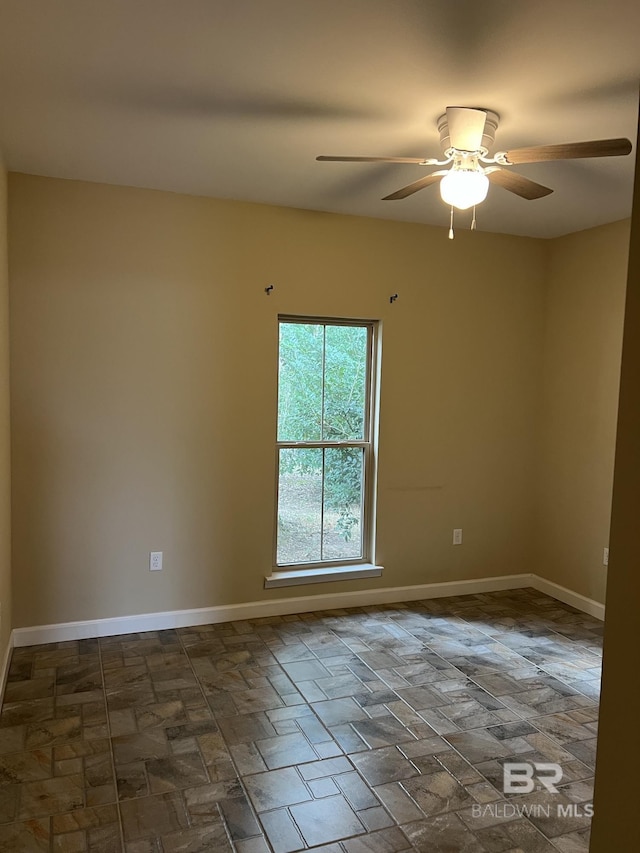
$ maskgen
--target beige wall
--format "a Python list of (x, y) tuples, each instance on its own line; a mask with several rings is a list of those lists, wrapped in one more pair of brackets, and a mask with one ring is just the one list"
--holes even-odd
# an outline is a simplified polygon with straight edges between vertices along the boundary
[(625, 320), (611, 526), (611, 554), (607, 593), (607, 617), (605, 630), (603, 680), (596, 772), (595, 811), (590, 850), (594, 853), (609, 853), (613, 851), (632, 851), (640, 849), (640, 826), (636, 801), (640, 760), (640, 740), (636, 735), (640, 697), (640, 683), (635, 673), (638, 651), (638, 627), (640, 619), (640, 585), (638, 537), (638, 525), (640, 504), (640, 147), (636, 147), (636, 174)]
[(0, 157), (0, 672), (8, 645), (11, 628), (11, 529), (10, 490), (10, 436), (9, 381), (9, 297), (7, 259), (7, 173)]
[(602, 550), (608, 545), (615, 437), (629, 240), (628, 220), (577, 233), (549, 242), (550, 253), (543, 347), (543, 394), (541, 404), (540, 457), (538, 487), (537, 574), (597, 601), (604, 602), (606, 577)]
[[(15, 627), (379, 586), (398, 586), (532, 570), (535, 453), (547, 243), (530, 239), (460, 231), (451, 243), (444, 229), (16, 175), (10, 181), (10, 233), (12, 292), (13, 489)], [(270, 572), (273, 515), (277, 313), (380, 317), (383, 322), (383, 365), (377, 558), (386, 568), (380, 580), (263, 591), (263, 577)], [(164, 550), (165, 571), (148, 573), (148, 551)], [(452, 527), (464, 528), (464, 546), (451, 546)], [(272, 297), (263, 293), (269, 283), (276, 285)]]

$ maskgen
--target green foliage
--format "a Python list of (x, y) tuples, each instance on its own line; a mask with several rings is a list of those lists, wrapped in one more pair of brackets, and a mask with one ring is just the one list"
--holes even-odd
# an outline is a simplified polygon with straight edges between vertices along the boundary
[(324, 331), (323, 326), (291, 323), (280, 323), (280, 331), (278, 392), (278, 441), (317, 441), (322, 439), (322, 404)]
[(363, 451), (358, 448), (331, 448), (325, 450), (325, 505), (339, 513), (337, 526), (346, 542), (351, 539), (352, 529), (359, 521), (361, 498), (363, 459)]
[[(350, 441), (363, 439), (365, 424), (367, 347), (367, 329), (363, 327), (296, 323), (280, 323), (279, 393), (278, 404), (278, 440), (283, 441)], [(360, 514), (363, 454), (361, 448), (327, 448), (324, 452), (324, 493), (325, 507), (338, 512), (338, 525), (344, 539), (348, 541)], [(316, 473), (322, 470), (323, 456), (321, 451), (313, 452), (301, 448), (281, 454), (281, 469), (286, 473)]]

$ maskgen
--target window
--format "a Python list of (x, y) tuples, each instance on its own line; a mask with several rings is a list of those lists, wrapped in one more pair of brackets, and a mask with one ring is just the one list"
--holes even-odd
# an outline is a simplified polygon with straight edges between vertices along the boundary
[(278, 419), (277, 435), (278, 483), (274, 566), (281, 569), (308, 568), (371, 562), (372, 558), (372, 509), (374, 486), (374, 378), (376, 359), (377, 327), (374, 322), (285, 317), (279, 320)]

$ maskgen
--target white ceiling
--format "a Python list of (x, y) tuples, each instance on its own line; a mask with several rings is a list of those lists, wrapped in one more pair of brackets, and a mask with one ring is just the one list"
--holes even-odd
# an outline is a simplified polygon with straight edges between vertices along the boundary
[[(383, 202), (380, 198), (425, 174), (423, 166), (315, 162), (316, 154), (439, 156), (440, 150), (435, 121), (447, 105), (486, 107), (501, 114), (495, 148), (627, 136), (635, 143), (640, 72), (640, 2), (634, 0), (329, 0), (0, 0), (0, 145), (9, 170), (448, 226), (448, 211), (432, 186), (403, 201)], [(556, 190), (547, 198), (527, 202), (495, 186), (478, 212), (479, 230), (550, 237), (629, 216), (635, 155), (627, 157), (518, 166), (518, 171)], [(459, 214), (459, 226), (467, 223), (468, 214)]]

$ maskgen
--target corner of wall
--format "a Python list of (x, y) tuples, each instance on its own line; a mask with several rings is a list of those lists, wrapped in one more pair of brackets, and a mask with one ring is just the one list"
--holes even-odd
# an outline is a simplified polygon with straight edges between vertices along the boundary
[(7, 171), (0, 151), (0, 686), (4, 685), (5, 672), (10, 656), (12, 618), (11, 609), (11, 508), (10, 469), (10, 437), (9, 308), (8, 253), (7, 226)]
[(550, 240), (545, 298), (545, 315), (542, 342), (540, 400), (537, 443), (535, 564), (530, 571), (603, 604), (607, 572), (603, 562), (603, 548), (608, 547), (614, 458), (615, 436), (629, 242), (629, 221), (623, 220)]

